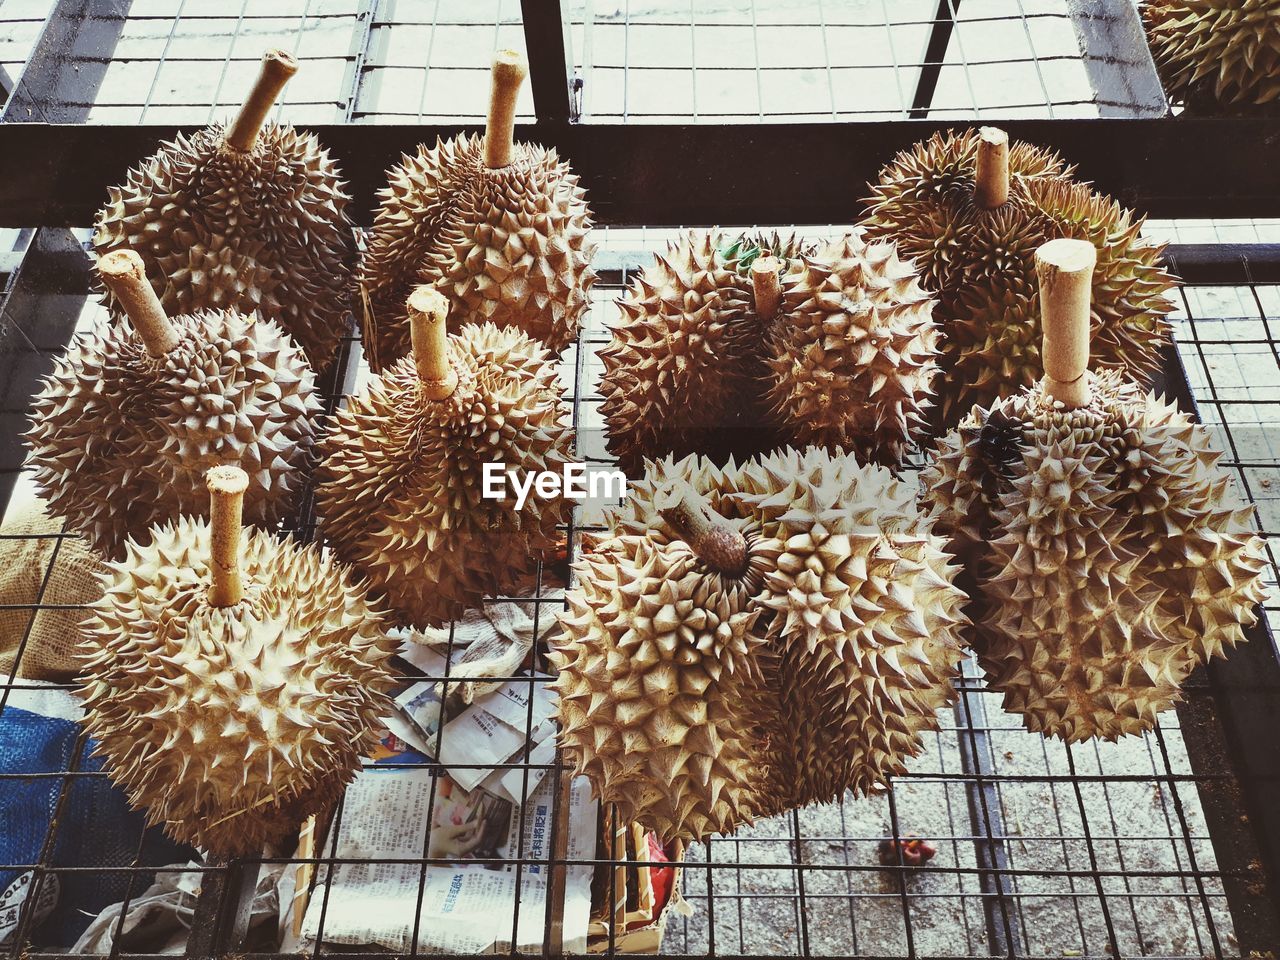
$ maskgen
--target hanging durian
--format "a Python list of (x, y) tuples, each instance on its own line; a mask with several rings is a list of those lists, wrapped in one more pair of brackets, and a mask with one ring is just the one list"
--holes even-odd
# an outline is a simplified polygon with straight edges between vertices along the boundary
[(1028, 729), (1074, 742), (1094, 736), (1108, 740), (1154, 728), (1157, 715), (1179, 697), (1179, 686), (1193, 668), (1240, 641), (1261, 597), (1262, 544), (1251, 528), (1251, 510), (1236, 499), (1205, 428), (1111, 370), (1089, 374), (1089, 296), (1096, 249), (1088, 242), (1062, 239), (1044, 245), (1037, 254), (1045, 335), (1045, 377), (1041, 383), (972, 413), (940, 443), (938, 458), (920, 480), (939, 532), (948, 536), (971, 581), (975, 645), (991, 687), (1003, 694), (1006, 709), (1022, 715)]
[(937, 728), (936, 711), (954, 698), (951, 682), (960, 661), (963, 595), (952, 583), (956, 568), (914, 504), (914, 491), (882, 467), (859, 466), (853, 457), (812, 448), (802, 454), (791, 449), (720, 469), (698, 456), (659, 461), (633, 486), (623, 507), (609, 516), (607, 537), (575, 564), (576, 585), (568, 594), (561, 635), (553, 651), (562, 747), (602, 800), (617, 804), (624, 822), (636, 821), (665, 838), (697, 839), (808, 803), (835, 800), (847, 790), (863, 793), (897, 773), (922, 749), (921, 732)]
[(600, 388), (610, 450), (624, 468), (639, 472), (645, 458), (702, 453), (721, 461), (727, 455), (747, 456), (783, 445), (821, 445), (836, 451), (851, 450), (863, 461), (896, 466), (923, 425), (936, 368), (938, 334), (931, 319), (934, 302), (920, 288), (913, 265), (898, 259), (893, 243), (866, 244), (850, 235), (815, 248), (778, 238), (689, 233), (640, 275), (619, 303), (625, 317), (599, 355), (605, 368)]
[(108, 203), (98, 214), (93, 242), (99, 255), (127, 248), (143, 255), (148, 277), (169, 315), (187, 314), (207, 310), (231, 310), (275, 321), (303, 348), (315, 369), (324, 369), (349, 328), (352, 233), (345, 209), (349, 199), (336, 167), (311, 133), (300, 133), (289, 124), (263, 124), (285, 82), (297, 71), (297, 60), (280, 49), (265, 54), (259, 78), (232, 126), (213, 124), (188, 137), (181, 134), (128, 174), (124, 185), (110, 189)]
[(221, 309), (167, 319), (136, 252), (116, 251), (99, 258), (98, 273), (131, 322), (133, 331), (122, 322), (74, 341), (34, 397), (28, 439), (34, 483), (50, 509), (110, 560), (123, 557), (125, 539), (182, 513), (195, 514), (205, 501), (204, 472), (212, 466), (235, 462), (251, 472), (245, 509), (252, 523), (269, 528), (289, 514), (301, 489), (301, 468), (307, 463), (319, 404), (315, 393), (314, 376), (300, 349), (272, 322)]
[(236, 467), (209, 470), (210, 522), (182, 518), (152, 529), (145, 542), (129, 541), (126, 557), (102, 574), (106, 595), (92, 606), (83, 644), (85, 723), (112, 779), (176, 841), (192, 843), (219, 857), (258, 855), (266, 842), (279, 842), (310, 815), (329, 808), (377, 741), (376, 732), (394, 679), (386, 664), (397, 646), (383, 630), (382, 616), (344, 571), (316, 549), (253, 530), (241, 537), (241, 505), (249, 477)]
[(467, 318), (520, 328), (557, 354), (574, 340), (595, 274), (590, 266), (595, 246), (588, 242), (590, 214), (579, 180), (551, 149), (512, 141), (516, 98), (528, 68), (522, 54), (503, 50), (494, 56), (488, 121), (484, 137), (459, 136), (404, 156), (400, 165), (390, 170), (360, 269), (360, 283), (365, 299), (365, 351), (375, 372), (387, 368), (410, 352), (410, 326), (404, 303), (417, 284), (435, 284)]
[(373, 595), (384, 597), (406, 626), (437, 626), (509, 587), (557, 543), (557, 527), (568, 521), (570, 501), (560, 496), (544, 500), (532, 492), (519, 510), (510, 492), (504, 499), (485, 499), (485, 464), (496, 464), (523, 477), (535, 471), (561, 472), (573, 459), (573, 433), (567, 408), (562, 402), (555, 367), (542, 345), (517, 329), (466, 323), (453, 336), (446, 333), (447, 302), (437, 290), (422, 285), (408, 301), (414, 355), (400, 359), (338, 414), (322, 444), (316, 498), (324, 534), (337, 553), (370, 579)]
[(1169, 99), (1199, 112), (1215, 113), (1224, 108), (1243, 112), (1268, 104), (1273, 112), (1280, 101), (1280, 0), (1145, 0), (1140, 6), (1152, 55)]
[(895, 240), (901, 253), (918, 264), (926, 290), (936, 291), (940, 301), (935, 315), (942, 328), (942, 375), (937, 378), (938, 403), (933, 418), (940, 428), (951, 427), (975, 405), (986, 405), (1034, 383), (1041, 375), (1039, 312), (1033, 253), (1043, 242), (1062, 237), (1090, 240), (1100, 252), (1093, 290), (1091, 355), (1098, 370), (1115, 369), (1146, 386), (1159, 365), (1159, 350), (1168, 338), (1165, 316), (1174, 306), (1166, 295), (1174, 283), (1159, 263), (1163, 246), (1140, 237), (1142, 222), (1110, 199), (1071, 179), (1072, 170), (1057, 155), (1024, 143), (1010, 144), (1002, 130), (984, 128), (956, 135), (940, 133), (898, 155), (882, 172), (863, 223), (868, 238)]

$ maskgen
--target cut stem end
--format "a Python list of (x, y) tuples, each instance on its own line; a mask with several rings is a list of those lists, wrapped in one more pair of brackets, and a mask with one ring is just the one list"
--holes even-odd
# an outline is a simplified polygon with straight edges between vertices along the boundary
[(492, 83), (484, 146), (484, 156), (486, 168), (497, 169), (508, 166), (512, 161), (514, 149), (514, 119), (519, 91), (528, 72), (527, 59), (517, 51), (503, 50), (495, 54), (492, 65)]
[(762, 320), (769, 321), (776, 317), (780, 307), (782, 295), (780, 280), (781, 262), (775, 257), (768, 255), (758, 257), (751, 263), (750, 274), (753, 288), (755, 311)]
[(228, 607), (239, 603), (244, 596), (240, 565), (240, 546), (242, 522), (243, 498), (248, 485), (248, 475), (236, 466), (218, 466), (206, 472), (206, 484), (210, 494), (211, 557), (210, 562), (212, 580), (208, 595), (209, 604), (218, 607)]
[(1042, 350), (1045, 392), (1068, 407), (1077, 408), (1090, 402), (1090, 391), (1087, 375), (1089, 359), (1092, 278), (1097, 256), (1096, 248), (1088, 241), (1062, 238), (1045, 243), (1036, 251), (1036, 270), (1039, 282), (1043, 336)]
[(233, 124), (226, 135), (225, 140), (228, 145), (240, 151), (248, 151), (252, 149), (264, 123), (285, 84), (298, 71), (298, 61), (288, 52), (278, 49), (271, 49), (264, 54), (259, 75)]
[(437, 289), (426, 285), (415, 288), (407, 302), (415, 364), (424, 394), (429, 400), (444, 400), (453, 394), (458, 382), (458, 377), (451, 361), (451, 351), (447, 330), (448, 301)]
[(742, 534), (725, 518), (713, 510), (705, 497), (687, 484), (676, 484), (659, 491), (653, 499), (659, 513), (678, 535), (687, 542), (697, 557), (710, 568), (728, 576), (739, 577), (746, 573), (749, 560), (748, 544)]
[(982, 209), (993, 209), (1007, 203), (1010, 186), (1009, 159), (1009, 142), (1007, 133), (995, 127), (980, 127), (975, 176), (975, 200)]
[(144, 264), (140, 256), (132, 250), (116, 250), (98, 258), (97, 269), (104, 283), (120, 304), (152, 357), (163, 357), (176, 347), (180, 339), (178, 332), (166, 315), (160, 300), (146, 277)]

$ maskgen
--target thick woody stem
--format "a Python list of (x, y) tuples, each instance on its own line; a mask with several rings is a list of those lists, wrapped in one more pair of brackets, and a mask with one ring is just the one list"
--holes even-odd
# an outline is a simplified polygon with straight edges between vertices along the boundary
[(414, 359), (424, 395), (429, 399), (442, 400), (451, 396), (459, 382), (451, 361), (451, 351), (447, 331), (448, 300), (437, 290), (426, 285), (415, 288), (407, 302)]
[(161, 301), (146, 277), (144, 264), (140, 256), (132, 250), (118, 250), (106, 254), (98, 259), (97, 268), (104, 283), (123, 308), (150, 355), (154, 357), (164, 357), (180, 342), (179, 334), (165, 314)]
[(980, 127), (975, 177), (975, 199), (979, 206), (985, 209), (992, 209), (1007, 203), (1009, 192), (1009, 142), (1007, 133), (995, 127)]
[(206, 472), (206, 483), (210, 494), (211, 556), (210, 561), (212, 581), (208, 594), (209, 604), (224, 608), (239, 603), (243, 596), (240, 565), (240, 549), (243, 497), (248, 485), (248, 475), (236, 466), (217, 466)]
[(492, 82), (484, 148), (485, 165), (490, 169), (506, 167), (511, 163), (514, 143), (514, 119), (519, 91), (528, 71), (526, 58), (516, 51), (502, 50), (495, 54), (492, 66)]
[(240, 151), (250, 151), (254, 145), (265, 120), (285, 84), (298, 71), (298, 62), (290, 53), (278, 49), (271, 49), (264, 54), (259, 75), (231, 128), (225, 138), (227, 144)]
[(1087, 374), (1089, 358), (1092, 276), (1098, 253), (1091, 242), (1064, 238), (1045, 243), (1036, 250), (1036, 270), (1039, 282), (1043, 335), (1044, 388), (1047, 394), (1071, 408), (1083, 406), (1091, 400)]
[(749, 558), (748, 548), (745, 538), (722, 516), (713, 510), (706, 498), (687, 484), (679, 483), (663, 488), (655, 494), (654, 503), (662, 517), (691, 548), (696, 556), (711, 569), (730, 576), (741, 576), (746, 572)]
[(782, 295), (779, 275), (781, 266), (779, 259), (770, 255), (756, 257), (749, 270), (753, 288), (755, 311), (762, 320), (769, 321), (775, 318), (778, 312)]

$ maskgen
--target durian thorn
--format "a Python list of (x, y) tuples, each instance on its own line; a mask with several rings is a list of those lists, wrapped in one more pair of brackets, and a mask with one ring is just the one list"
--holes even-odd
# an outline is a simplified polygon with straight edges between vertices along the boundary
[(432, 400), (444, 400), (453, 394), (458, 382), (458, 378), (451, 361), (451, 351), (447, 330), (448, 302), (442, 293), (430, 286), (423, 285), (416, 287), (407, 300), (413, 353), (424, 396)]
[(982, 209), (993, 209), (1007, 203), (1009, 192), (1009, 140), (1006, 132), (994, 127), (981, 127), (979, 133), (975, 175), (975, 201)]
[(781, 263), (777, 258), (771, 255), (762, 255), (753, 261), (750, 270), (750, 275), (753, 288), (755, 311), (762, 321), (771, 321), (776, 317), (781, 301), (780, 271)]
[(1092, 277), (1098, 253), (1091, 242), (1061, 237), (1041, 245), (1036, 252), (1036, 270), (1039, 283), (1042, 316), (1044, 387), (1047, 394), (1070, 408), (1082, 407), (1090, 401), (1090, 390), (1087, 375), (1089, 356)]
[(208, 594), (209, 604), (224, 608), (239, 603), (243, 596), (240, 565), (240, 545), (243, 497), (248, 485), (248, 475), (238, 467), (224, 465), (211, 468), (206, 474), (206, 484), (210, 494), (211, 557), (210, 562), (212, 581)]
[(500, 50), (494, 56), (492, 67), (492, 85), (486, 127), (484, 154), (486, 168), (499, 169), (511, 164), (514, 144), (514, 117), (519, 91), (528, 71), (526, 58), (516, 50)]
[(722, 516), (714, 511), (706, 498), (685, 482), (672, 482), (655, 492), (653, 502), (659, 514), (688, 544), (698, 558), (710, 568), (728, 576), (739, 577), (746, 573), (749, 559), (748, 545), (743, 535)]
[(233, 148), (243, 152), (251, 150), (267, 117), (285, 84), (298, 71), (298, 62), (290, 53), (279, 49), (269, 49), (264, 54), (259, 76), (225, 137), (225, 142)]
[(106, 286), (120, 303), (150, 355), (154, 357), (163, 357), (176, 347), (180, 339), (178, 331), (166, 316), (161, 301), (146, 277), (144, 264), (140, 256), (132, 250), (115, 250), (98, 258), (97, 269)]

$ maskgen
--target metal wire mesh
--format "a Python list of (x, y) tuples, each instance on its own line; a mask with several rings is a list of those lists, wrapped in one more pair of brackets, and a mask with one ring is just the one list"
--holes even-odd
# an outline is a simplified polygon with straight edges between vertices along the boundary
[[(1240, 957), (1225, 885), (1250, 879), (1247, 864), (1218, 860), (1206, 822), (1205, 789), (1232, 778), (1222, 756), (1193, 756), (1173, 712), (1148, 736), (1118, 744), (1064, 746), (1024, 732), (970, 665), (959, 687), (961, 698), (926, 744), (926, 752), (882, 794), (781, 816), (689, 851), (682, 889), (695, 912), (669, 921), (663, 948), (670, 954), (954, 957), (997, 953), (1014, 957), (1111, 956)], [(1280, 370), (1276, 287), (1199, 285), (1186, 287), (1178, 329), (1180, 346), (1207, 417), (1229, 452), (1224, 462), (1242, 478), (1260, 509), (1269, 543), (1277, 536), (1276, 499), (1263, 480), (1280, 472), (1277, 451), (1252, 434), (1274, 424), (1280, 400), (1273, 385)], [(580, 340), (563, 358), (562, 378), (587, 459), (607, 463), (598, 429), (596, 350), (607, 341), (613, 298), (670, 231), (602, 229), (604, 274)], [(73, 329), (103, 319), (99, 306), (84, 306), (83, 290), (59, 293), (38, 316), (5, 314), (0, 352), (5, 358), (7, 432), (16, 432), (36, 375), (47, 368)], [(879, 842), (914, 833), (927, 837), (940, 851), (922, 871), (879, 864)], [(549, 845), (490, 865), (553, 877), (559, 870), (602, 868), (611, 861), (566, 861), (553, 839)], [(496, 602), (533, 602), (537, 618), (554, 616), (565, 569), (555, 564), (540, 568), (533, 582)], [(367, 374), (355, 360), (353, 335), (323, 390), (328, 411)], [(503, 766), (521, 772), (526, 785), (547, 770), (555, 829), (563, 829), (559, 769), (519, 753)], [(514, 941), (523, 924), (546, 930), (553, 916), (517, 903), (494, 921)], [(46, 883), (76, 870), (77, 864), (49, 865), (60, 825), (55, 816), (39, 862), (25, 865)], [(419, 849), (400, 859), (425, 879), (429, 858), (432, 789)], [(340, 806), (327, 842), (313, 862), (322, 878), (344, 829)], [(126, 902), (142, 894), (144, 870), (137, 858), (114, 871), (127, 881)], [(600, 517), (580, 513), (566, 533), (572, 556)], [(315, 886), (321, 937), (304, 948), (315, 956), (334, 947), (323, 939), (326, 885)], [(292, 529), (304, 540), (315, 534), (309, 497)], [(31, 686), (21, 679), (0, 686), (0, 710)], [(61, 806), (75, 780), (102, 774), (79, 771), (74, 760), (58, 791)], [(426, 955), (424, 931), (408, 920), (409, 950)], [(1192, 703), (1213, 709), (1208, 690), (1198, 681), (1187, 692)], [(295, 869), (302, 861), (268, 857), (264, 862)], [(1274, 550), (1268, 611), (1276, 610)], [(29, 493), (21, 477), (10, 503)], [(203, 868), (211, 878), (228, 869), (215, 864)], [(546, 681), (520, 674), (514, 681), (533, 684)], [(274, 950), (270, 937), (248, 945)], [(436, 772), (445, 768), (433, 761), (418, 766)], [(20, 458), (0, 465), (18, 472)], [(534, 662), (545, 667), (541, 641)]]

